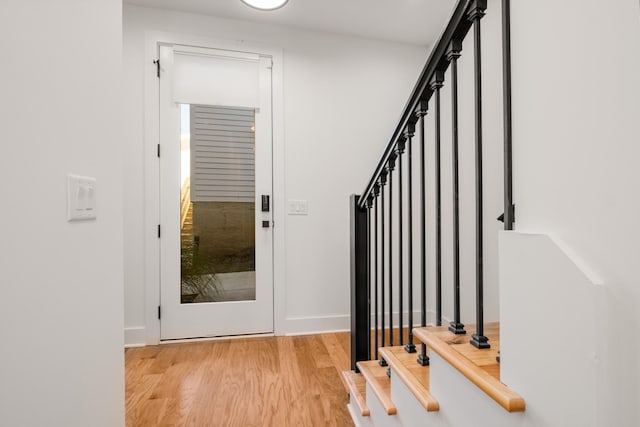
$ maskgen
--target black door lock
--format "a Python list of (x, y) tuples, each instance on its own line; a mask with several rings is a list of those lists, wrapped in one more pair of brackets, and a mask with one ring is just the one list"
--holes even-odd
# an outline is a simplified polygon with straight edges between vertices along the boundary
[(270, 196), (268, 195), (262, 195), (261, 198), (261, 211), (264, 212), (269, 212), (270, 210)]

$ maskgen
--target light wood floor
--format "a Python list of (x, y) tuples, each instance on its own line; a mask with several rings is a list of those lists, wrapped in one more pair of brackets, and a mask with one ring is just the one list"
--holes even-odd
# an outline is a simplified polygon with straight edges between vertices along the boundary
[(126, 366), (126, 419), (128, 427), (182, 426), (201, 427), (228, 426), (299, 426), (354, 426), (346, 408), (348, 398), (341, 379), (341, 371), (349, 369), (349, 333), (290, 337), (275, 337), (174, 344), (127, 349), (125, 354)]

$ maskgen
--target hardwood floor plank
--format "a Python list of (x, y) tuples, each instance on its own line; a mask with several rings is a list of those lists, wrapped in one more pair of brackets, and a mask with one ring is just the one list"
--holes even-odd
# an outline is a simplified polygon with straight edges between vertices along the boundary
[[(344, 334), (323, 334), (322, 339), (333, 362), (333, 366), (337, 368), (339, 375), (344, 371), (350, 370), (350, 359), (349, 352), (344, 351), (344, 348), (339, 339), (340, 336), (344, 336)], [(349, 386), (346, 382), (344, 376), (340, 375), (346, 393), (349, 393)]]
[(349, 366), (349, 335), (344, 333), (314, 336), (257, 338), (174, 344), (127, 349), (125, 353), (126, 385), (126, 426), (131, 427), (163, 427), (174, 426), (205, 427), (332, 426), (341, 427), (353, 425), (346, 407), (348, 399), (339, 374)]

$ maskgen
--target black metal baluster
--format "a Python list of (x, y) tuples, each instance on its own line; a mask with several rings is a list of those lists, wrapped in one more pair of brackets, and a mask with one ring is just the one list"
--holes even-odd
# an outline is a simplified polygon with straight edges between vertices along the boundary
[(393, 232), (393, 172), (395, 168), (395, 154), (392, 154), (389, 159), (387, 168), (388, 172), (389, 192), (388, 202), (389, 208), (389, 231), (388, 235), (389, 245), (389, 299), (388, 297), (389, 302), (388, 306), (389, 310), (389, 345), (394, 346), (393, 312)]
[(511, 90), (511, 49), (510, 26), (510, 0), (502, 0), (502, 7), (503, 73), (503, 101), (504, 115), (503, 119), (504, 123), (504, 221), (504, 230), (513, 230), (515, 207), (513, 203), (512, 172), (512, 113)]
[(436, 316), (436, 326), (441, 326), (442, 322), (442, 285), (441, 281), (442, 273), (442, 257), (441, 250), (442, 246), (441, 231), (441, 179), (440, 156), (441, 134), (440, 97), (440, 89), (442, 88), (444, 79), (444, 72), (438, 70), (433, 75), (430, 86), (435, 95), (435, 177), (435, 194), (436, 224), (435, 237), (436, 241), (435, 254), (436, 259), (435, 262), (436, 275), (435, 280)]
[(378, 273), (379, 269), (378, 262), (378, 231), (379, 227), (378, 216), (379, 205), (378, 201), (378, 197), (380, 193), (380, 186), (376, 183), (373, 189), (375, 201), (374, 222), (374, 280), (375, 284), (374, 293), (375, 306), (374, 317), (374, 360), (378, 359), (379, 336), (378, 321), (378, 313), (379, 309), (378, 292), (379, 286)]
[[(372, 241), (371, 236), (372, 232), (371, 228), (372, 224), (371, 215), (371, 210), (373, 206), (373, 195), (370, 195), (367, 199), (367, 236), (368, 240), (367, 249), (367, 258), (368, 284), (368, 293), (367, 297), (369, 310), (367, 321), (367, 332), (369, 335), (369, 342), (370, 344), (371, 326), (370, 324), (371, 320), (371, 297), (373, 285), (371, 270), (372, 266), (371, 255), (371, 247)], [(374, 360), (371, 353), (371, 348), (368, 348), (369, 360)]]
[(396, 153), (398, 161), (398, 244), (398, 266), (399, 264), (398, 281), (399, 285), (398, 290), (399, 324), (399, 344), (400, 346), (404, 345), (403, 328), (403, 323), (404, 319), (403, 312), (403, 290), (404, 286), (403, 273), (404, 264), (403, 255), (403, 187), (402, 154), (404, 154), (406, 141), (405, 137), (401, 136), (398, 141), (396, 149)]
[(412, 171), (412, 140), (415, 130), (415, 123), (408, 123), (405, 135), (407, 142), (408, 181), (408, 243), (408, 305), (408, 342), (404, 350), (409, 353), (416, 353), (416, 348), (413, 342), (413, 186), (412, 182), (413, 178)]
[[(426, 201), (426, 195), (425, 168), (426, 164), (425, 145), (425, 121), (424, 117), (427, 113), (428, 109), (428, 102), (425, 100), (419, 102), (420, 103), (417, 113), (420, 123), (420, 128), (419, 137), (421, 149), (420, 175), (421, 183), (421, 195), (420, 199), (421, 217), (421, 230), (420, 234), (421, 240), (421, 326), (425, 327), (427, 323), (426, 316), (427, 315), (426, 308), (426, 209), (425, 205)], [(418, 363), (422, 366), (429, 366), (429, 358), (426, 353), (426, 346), (423, 342), (421, 345), (421, 352), (417, 359)]]
[[(381, 311), (380, 309), (381, 317), (381, 346), (385, 347), (386, 343), (385, 328), (385, 218), (384, 214), (385, 208), (384, 187), (387, 181), (387, 170), (382, 170), (380, 178), (381, 215), (381, 250), (382, 254), (381, 259), (381, 274), (380, 272), (381, 282), (380, 290), (381, 296)], [(387, 366), (385, 359), (380, 356), (379, 361), (380, 366)]]
[(475, 135), (476, 203), (476, 324), (476, 333), (472, 335), (471, 344), (478, 348), (489, 348), (488, 338), (484, 336), (483, 311), (483, 217), (483, 201), (482, 142), (482, 90), (481, 85), (482, 81), (481, 70), (481, 19), (484, 15), (486, 7), (486, 0), (475, 0), (470, 10), (468, 18), (473, 22), (474, 36), (474, 69)]
[(454, 320), (450, 322), (449, 331), (455, 334), (467, 334), (461, 321), (460, 298), (460, 237), (459, 214), (459, 175), (458, 160), (459, 156), (458, 151), (458, 84), (457, 63), (462, 47), (462, 41), (454, 39), (451, 43), (447, 52), (447, 59), (451, 64), (451, 85), (452, 107), (452, 176), (453, 198), (452, 208), (453, 212), (453, 274), (454, 296)]

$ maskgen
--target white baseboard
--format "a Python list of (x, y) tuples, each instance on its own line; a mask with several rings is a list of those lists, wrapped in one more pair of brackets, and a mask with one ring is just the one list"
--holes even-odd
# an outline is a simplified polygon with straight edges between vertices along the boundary
[(136, 347), (141, 347), (146, 346), (146, 327), (134, 327), (130, 328), (124, 328), (124, 336), (125, 348)]
[[(293, 317), (285, 319), (285, 330), (277, 331), (275, 335), (283, 335), (287, 336), (339, 332), (346, 332), (350, 330), (350, 314), (343, 315), (306, 317)], [(146, 331), (145, 327), (132, 327), (124, 329), (125, 348), (136, 347), (141, 347), (146, 345)], [(226, 340), (231, 337), (225, 337)]]
[(284, 336), (301, 335), (337, 332), (344, 332), (350, 330), (350, 314), (325, 316), (307, 317), (290, 317), (285, 320), (285, 331), (277, 331), (276, 335), (286, 335)]
[(263, 333), (261, 334), (232, 335), (226, 336), (213, 337), (193, 338), (179, 339), (165, 340), (160, 342), (159, 344), (162, 345), (180, 343), (207, 342), (210, 341), (214, 341), (235, 340), (257, 338), (273, 337), (276, 336), (272, 333)]
[[(427, 310), (427, 325), (431, 326), (436, 324), (436, 314), (434, 310)], [(413, 310), (413, 321), (414, 327), (419, 327), (420, 323), (421, 315), (419, 310)], [(394, 328), (397, 328), (399, 323), (400, 315), (398, 311), (393, 311), (393, 322)], [(403, 327), (408, 327), (408, 311), (404, 311), (402, 318)], [(443, 325), (448, 325), (452, 320), (443, 315), (441, 320)], [(371, 317), (371, 325), (373, 329), (375, 322), (375, 316), (372, 312)], [(385, 312), (385, 316), (387, 316), (385, 320), (385, 326), (388, 326), (388, 312)], [(378, 312), (379, 319), (379, 323), (381, 320), (381, 316)]]
[[(285, 319), (285, 331), (276, 331), (276, 335), (283, 335), (287, 336), (339, 332), (350, 332), (351, 322), (350, 314), (343, 315), (307, 317), (293, 317)], [(435, 311), (429, 310), (427, 314), (427, 323), (431, 325), (435, 324)], [(414, 311), (414, 326), (419, 326), (420, 315), (418, 311)], [(394, 323), (397, 328), (399, 317), (399, 312), (394, 312)], [(406, 311), (403, 316), (403, 323), (406, 328), (408, 322), (408, 314)], [(442, 320), (444, 324), (448, 324), (451, 320), (443, 316)], [(373, 317), (372, 315), (371, 323), (373, 328)]]
[[(285, 326), (284, 330), (276, 331), (276, 335), (292, 336), (299, 335), (306, 335), (323, 333), (344, 332), (350, 331), (350, 314), (323, 316), (307, 317), (292, 317), (285, 319)], [(124, 336), (125, 348), (146, 346), (146, 327), (132, 327), (124, 329)], [(428, 311), (428, 323), (433, 325), (435, 318), (435, 313)], [(414, 312), (414, 325), (419, 325), (419, 312)], [(398, 324), (399, 314), (394, 312), (394, 320), (396, 326)], [(407, 326), (407, 314), (405, 311), (403, 324)], [(443, 322), (448, 323), (448, 319), (443, 318)], [(372, 318), (372, 328), (373, 326), (373, 316)]]

